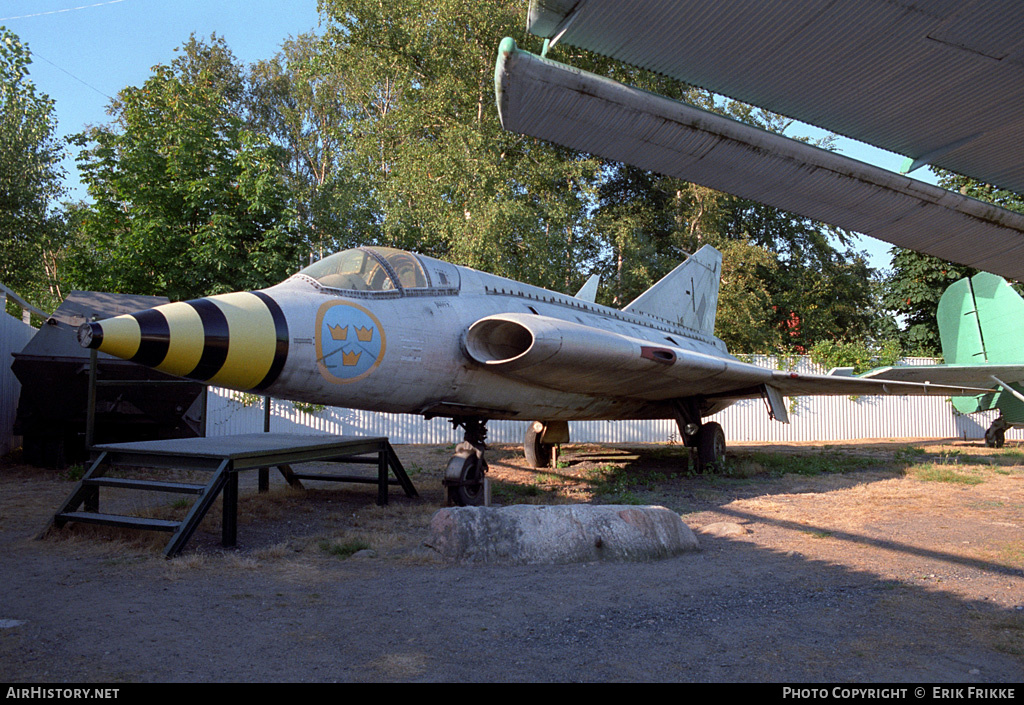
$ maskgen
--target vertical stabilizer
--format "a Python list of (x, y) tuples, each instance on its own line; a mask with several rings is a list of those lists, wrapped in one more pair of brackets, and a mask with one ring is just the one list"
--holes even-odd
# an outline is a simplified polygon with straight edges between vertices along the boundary
[[(973, 277), (959, 280), (949, 287), (940, 299), (937, 315), (944, 360), (948, 364), (1024, 364), (1024, 333), (1020, 330), (1024, 319), (1024, 301), (1002, 277), (984, 272)], [(952, 401), (955, 408), (963, 413), (971, 413), (999, 407), (1007, 417), (1024, 418), (1024, 404), (1009, 391), (975, 397), (954, 397)]]
[(624, 308), (625, 312), (642, 313), (669, 320), (709, 335), (714, 335), (722, 257), (721, 253), (710, 245), (705, 245), (644, 293)]
[(592, 303), (596, 303), (596, 297), (600, 281), (600, 276), (597, 274), (593, 274), (587, 281), (579, 291), (575, 294), (575, 298)]
[(1024, 301), (1002, 277), (982, 272), (969, 279), (962, 279), (950, 286), (940, 299), (937, 314), (944, 359), (947, 364), (976, 364), (980, 363), (1009, 364), (1024, 363), (1024, 333), (1019, 329), (1024, 321)]

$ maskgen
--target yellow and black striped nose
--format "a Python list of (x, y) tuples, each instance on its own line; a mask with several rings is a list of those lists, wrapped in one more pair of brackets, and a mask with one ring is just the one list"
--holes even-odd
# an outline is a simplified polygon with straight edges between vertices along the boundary
[(170, 374), (239, 390), (263, 391), (274, 382), (284, 366), (288, 351), (288, 332), (286, 319), (279, 305), (266, 293), (257, 291), (232, 293), (164, 305), (144, 311), (81, 325), (78, 330), (79, 343), (83, 346), (152, 367)]

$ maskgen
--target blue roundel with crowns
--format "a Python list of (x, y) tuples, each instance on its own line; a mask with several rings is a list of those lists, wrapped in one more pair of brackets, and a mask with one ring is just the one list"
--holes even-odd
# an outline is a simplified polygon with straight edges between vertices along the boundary
[(369, 375), (380, 363), (385, 353), (386, 341), (383, 329), (378, 319), (368, 310), (354, 303), (343, 301), (332, 301), (322, 305), (317, 314), (315, 339), (317, 364), (322, 376), (330, 382), (340, 384), (355, 381)]

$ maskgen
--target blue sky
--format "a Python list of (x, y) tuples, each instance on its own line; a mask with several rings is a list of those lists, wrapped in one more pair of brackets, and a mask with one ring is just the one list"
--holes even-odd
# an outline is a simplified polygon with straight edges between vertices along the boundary
[[(215, 32), (224, 38), (238, 60), (245, 64), (275, 56), (284, 40), (302, 33), (320, 30), (316, 0), (0, 0), (0, 25), (6, 26), (28, 44), (34, 55), (31, 76), (38, 90), (55, 99), (59, 136), (77, 133), (87, 125), (107, 122), (106, 106), (117, 92), (129, 85), (141, 85), (150, 75), (153, 65), (170, 63), (175, 57), (174, 49), (186, 41), (192, 32), (205, 39)], [(903, 158), (850, 140), (839, 141), (839, 152), (896, 172)], [(876, 267), (888, 267), (890, 245), (865, 237), (861, 242)], [(85, 192), (79, 187), (73, 158), (69, 157), (65, 164), (72, 198), (85, 198)], [(922, 170), (913, 176), (935, 183), (931, 175)], [(805, 134), (816, 134), (809, 128)]]
[[(174, 49), (186, 42), (192, 33), (203, 39), (214, 33), (223, 37), (238, 60), (246, 64), (273, 57), (288, 37), (320, 29), (316, 0), (0, 0), (0, 24), (15, 32), (34, 54), (30, 74), (38, 90), (54, 98), (60, 137), (79, 132), (87, 125), (108, 122), (106, 110), (111, 98), (128, 85), (141, 85), (150, 76), (153, 65), (170, 63), (175, 57)], [(72, 157), (65, 161), (69, 186), (77, 187), (77, 174)], [(71, 196), (84, 199), (84, 190), (75, 189)]]

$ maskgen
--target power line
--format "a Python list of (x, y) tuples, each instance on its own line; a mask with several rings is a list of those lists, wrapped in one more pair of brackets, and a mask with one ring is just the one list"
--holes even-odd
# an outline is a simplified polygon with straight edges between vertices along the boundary
[(105, 2), (95, 3), (90, 5), (86, 5), (70, 8), (48, 11), (25, 15), (0, 18), (0, 22), (10, 20), (14, 20), (63, 13), (92, 8), (106, 5), (115, 4), (127, 1), (128, 0), (108, 0)]
[(109, 99), (114, 100), (111, 96), (82, 79), (34, 51), (30, 49), (28, 50), (33, 56), (42, 60), (76, 80), (92, 90)]

